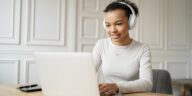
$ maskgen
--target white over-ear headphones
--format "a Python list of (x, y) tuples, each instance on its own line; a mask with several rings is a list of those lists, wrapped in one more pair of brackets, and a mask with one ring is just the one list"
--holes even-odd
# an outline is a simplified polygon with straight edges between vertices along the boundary
[[(134, 9), (128, 4), (124, 2), (117, 2), (119, 3), (127, 6), (128, 8), (129, 6), (130, 11), (131, 9), (132, 15), (131, 13), (128, 19), (128, 26), (129, 30), (133, 29), (136, 23), (136, 19), (137, 19)], [(104, 19), (103, 24), (104, 28), (106, 28), (105, 20)]]

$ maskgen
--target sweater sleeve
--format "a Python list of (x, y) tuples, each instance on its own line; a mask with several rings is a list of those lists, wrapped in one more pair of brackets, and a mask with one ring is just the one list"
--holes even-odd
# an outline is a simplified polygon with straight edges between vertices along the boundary
[(96, 71), (97, 73), (102, 62), (101, 57), (101, 47), (100, 49), (101, 45), (101, 41), (99, 40), (96, 44), (93, 50), (93, 58), (95, 66)]
[(117, 86), (119, 87), (119, 92), (124, 93), (138, 92), (142, 92), (151, 91), (153, 82), (152, 79), (153, 78), (152, 75), (152, 70), (151, 59), (151, 55), (149, 47), (145, 46), (144, 46), (142, 50), (143, 50), (142, 53), (140, 61), (139, 74), (139, 79), (132, 81), (123, 81), (117, 82)]

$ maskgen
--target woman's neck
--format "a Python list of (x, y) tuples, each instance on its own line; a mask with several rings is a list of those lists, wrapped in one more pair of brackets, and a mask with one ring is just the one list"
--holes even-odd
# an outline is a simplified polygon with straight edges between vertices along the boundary
[(132, 41), (132, 39), (128, 37), (128, 38), (120, 42), (116, 42), (112, 41), (113, 44), (121, 46), (129, 45)]

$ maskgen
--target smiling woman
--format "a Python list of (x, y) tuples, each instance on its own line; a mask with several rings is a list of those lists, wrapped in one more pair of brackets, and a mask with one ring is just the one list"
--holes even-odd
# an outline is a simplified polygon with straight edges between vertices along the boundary
[(131, 41), (131, 39), (129, 37), (128, 29), (131, 30), (135, 25), (138, 13), (138, 9), (135, 4), (129, 1), (119, 0), (119, 2), (113, 2), (107, 6), (105, 10), (104, 9), (105, 15), (104, 22), (104, 26), (109, 36), (112, 37), (112, 41), (118, 45), (126, 45), (130, 43)]
[(106, 96), (119, 95), (123, 93), (142, 92), (151, 91), (152, 85), (152, 74), (151, 59), (151, 55), (150, 50), (148, 46), (141, 43), (132, 39), (129, 35), (129, 30), (130, 30), (134, 27), (136, 19), (138, 14), (138, 10), (137, 6), (133, 3), (127, 0), (118, 0), (111, 3), (106, 7), (104, 11), (105, 15), (104, 16), (104, 26), (109, 37), (109, 38), (99, 40), (96, 44), (94, 49), (93, 51), (96, 68), (98, 71), (100, 75), (100, 82), (99, 86), (100, 94)]
[(128, 30), (128, 26), (127, 28), (128, 24), (128, 18), (124, 15), (124, 11), (120, 9), (116, 9), (116, 10), (109, 12), (107, 12), (105, 16), (106, 30), (108, 34), (111, 38), (113, 43), (117, 45), (129, 45), (127, 44), (131, 43), (131, 39), (129, 37)]

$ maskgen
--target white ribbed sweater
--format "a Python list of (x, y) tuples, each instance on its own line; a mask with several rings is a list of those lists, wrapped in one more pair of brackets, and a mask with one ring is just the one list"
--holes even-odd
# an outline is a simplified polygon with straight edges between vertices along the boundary
[(108, 39), (102, 39), (97, 42), (93, 51), (93, 54), (96, 66), (96, 70), (98, 70), (99, 74), (99, 82), (102, 83), (116, 83), (118, 86), (121, 93), (141, 92), (146, 91), (150, 91), (152, 88), (152, 72), (151, 59), (151, 55), (149, 47), (138, 42), (134, 40), (128, 45), (126, 46), (119, 46), (115, 45), (112, 43), (110, 38), (106, 38)]

